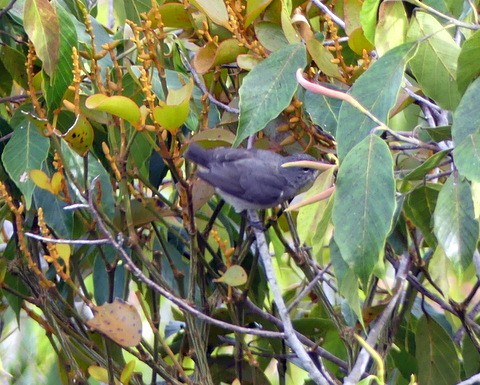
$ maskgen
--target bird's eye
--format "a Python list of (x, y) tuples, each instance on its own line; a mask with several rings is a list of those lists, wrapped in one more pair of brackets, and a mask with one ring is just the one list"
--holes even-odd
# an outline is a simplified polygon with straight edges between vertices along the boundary
[(311, 171), (311, 168), (303, 167), (302, 170), (303, 172), (307, 172)]

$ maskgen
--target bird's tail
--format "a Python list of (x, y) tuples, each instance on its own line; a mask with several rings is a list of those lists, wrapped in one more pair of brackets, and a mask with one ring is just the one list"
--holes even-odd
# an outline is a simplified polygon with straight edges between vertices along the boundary
[(191, 143), (188, 148), (184, 155), (185, 158), (197, 164), (206, 168), (208, 168), (208, 164), (210, 159), (210, 155), (207, 150), (204, 149), (198, 145), (194, 143)]

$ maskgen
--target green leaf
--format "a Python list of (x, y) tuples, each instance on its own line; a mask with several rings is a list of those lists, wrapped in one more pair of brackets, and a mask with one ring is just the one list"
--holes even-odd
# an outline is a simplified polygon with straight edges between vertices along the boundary
[(49, 139), (43, 136), (36, 126), (24, 117), (15, 129), (12, 137), (5, 147), (2, 156), (2, 162), (8, 174), (23, 194), (25, 198), (26, 208), (29, 209), (31, 205), (32, 196), (35, 185), (28, 176), (30, 171), (34, 169), (42, 169), (42, 164), (48, 155), (49, 143)]
[(393, 172), (393, 161), (388, 147), (376, 134), (371, 134), (356, 146), (348, 153), (340, 167), (338, 174), (333, 212), (333, 222), (335, 230), (335, 240), (345, 261), (359, 276), (364, 281), (370, 276), (384, 246), (386, 238), (390, 230), (395, 210), (395, 182)]
[(339, 293), (344, 297), (348, 305), (360, 322), (363, 322), (361, 304), (359, 293), (359, 286), (358, 277), (341, 256), (339, 248), (334, 239), (330, 243), (330, 255), (332, 264), (338, 284)]
[(248, 27), (264, 10), (272, 1), (273, 0), (247, 0), (247, 3), (245, 19), (245, 27)]
[(273, 53), (266, 59), (255, 67), (244, 79), (239, 92), (240, 96), (240, 112), (239, 125), (234, 146), (238, 146), (245, 138), (258, 132), (264, 128), (266, 124), (277, 116), (289, 105), (298, 85), (295, 77), (295, 73), (298, 68), (304, 68), (306, 64), (306, 53), (304, 44), (291, 44), (280, 50)]
[(167, 27), (175, 28), (188, 29), (192, 28), (192, 22), (188, 11), (183, 4), (177, 3), (166, 3), (158, 7), (159, 11), (162, 16), (162, 23)]
[(358, 55), (362, 55), (364, 50), (367, 52), (373, 51), (374, 47), (370, 41), (366, 38), (362, 29), (358, 28), (353, 31), (349, 36), (348, 42), (348, 46)]
[(55, 234), (61, 238), (68, 239), (72, 237), (73, 229), (73, 212), (64, 210), (67, 204), (60, 200), (59, 198), (48, 191), (40, 188), (36, 188), (33, 195), (36, 208), (42, 208), (45, 222), (49, 227), (55, 231)]
[(237, 60), (238, 55), (247, 53), (248, 51), (247, 47), (240, 46), (236, 39), (228, 39), (221, 42), (220, 44), (213, 42), (208, 43), (198, 51), (193, 63), (198, 72), (201, 74), (205, 73), (215, 66), (231, 63)]
[(34, 44), (36, 53), (43, 63), (43, 69), (49, 76), (53, 76), (56, 69), (59, 58), (60, 42), (60, 23), (52, 4), (47, 0), (26, 0), (24, 7), (24, 28), (29, 38)]
[(229, 18), (227, 10), (225, 4), (222, 0), (192, 0), (191, 3), (199, 10), (206, 15), (216, 24), (224, 26), (227, 26)]
[(378, 20), (375, 32), (375, 46), (379, 56), (383, 56), (387, 52), (393, 48), (402, 44), (405, 43), (408, 24), (408, 21), (405, 8), (402, 2), (382, 2), (379, 7)]
[(409, 193), (404, 203), (403, 207), (407, 216), (412, 222), (413, 224), (421, 230), (429, 246), (434, 247), (437, 243), (436, 239), (433, 233), (432, 221), (432, 217), (435, 209), (440, 187), (439, 185), (427, 184), (419, 187)]
[(418, 49), (415, 55), (410, 62), (411, 69), (417, 81), (426, 95), (434, 100), (443, 108), (449, 110), (454, 110), (458, 104), (460, 97), (456, 83), (457, 61), (460, 51), (460, 49), (451, 36), (437, 20), (435, 17), (424, 12), (417, 12), (411, 23), (407, 36), (410, 41), (418, 41), (427, 37), (427, 39), (423, 40), (418, 43)]
[(66, 12), (62, 6), (55, 2), (54, 5), (58, 16), (60, 29), (59, 32), (60, 39), (59, 58), (58, 64), (52, 76), (48, 76), (45, 72), (44, 77), (45, 98), (49, 111), (51, 112), (61, 106), (63, 97), (65, 92), (72, 82), (73, 76), (72, 48), (78, 46), (78, 40), (74, 24), (69, 13)]
[[(124, 6), (125, 18), (134, 22), (140, 24), (142, 20), (141, 14), (149, 11), (152, 7), (151, 1), (146, 0), (123, 0), (122, 2), (118, 2)], [(124, 20), (120, 20), (122, 25), (124, 22)]]
[[(395, 104), (402, 83), (404, 70), (407, 62), (410, 56), (413, 45), (410, 43), (392, 49), (372, 65), (365, 73), (360, 76), (348, 92), (367, 109), (381, 121), (386, 122), (388, 118), (388, 114)], [(344, 102), (341, 107), (339, 115), (337, 132), (338, 152), (339, 157), (343, 159), (352, 148), (366, 137), (378, 125), (365, 115), (349, 104)]]
[(470, 135), (476, 132), (480, 126), (480, 111), (476, 108), (471, 107), (480, 104), (480, 78), (478, 78), (467, 89), (453, 115), (453, 121), (451, 129), (452, 133), (452, 137), (456, 145), (457, 145), (464, 141)]
[(446, 150), (440, 151), (436, 153), (423, 162), (420, 166), (417, 167), (406, 175), (403, 179), (406, 180), (419, 180), (424, 178), (426, 174), (438, 165), (450, 151), (451, 150)]
[(325, 75), (336, 78), (341, 78), (338, 66), (332, 63), (332, 61), (334, 58), (332, 54), (322, 43), (315, 39), (310, 39), (312, 40), (307, 41), (306, 45), (308, 52), (318, 67)]
[(460, 364), (454, 344), (450, 337), (442, 327), (431, 317), (422, 316), (418, 322), (415, 336), (416, 356), (418, 363), (418, 382), (423, 385), (450, 385), (459, 382), (460, 378)]
[(272, 52), (279, 50), (285, 47), (289, 44), (280, 26), (271, 22), (260, 22), (256, 23), (254, 27), (257, 38), (262, 45), (267, 49)]
[[(315, 245), (322, 249), (323, 245), (323, 238), (330, 220), (331, 210), (327, 210), (330, 200), (326, 199), (301, 208), (299, 211), (297, 218), (297, 228), (298, 234), (303, 244)], [(305, 198), (312, 196), (331, 187), (334, 182), (334, 168), (322, 173), (316, 180), (313, 185), (305, 194)], [(315, 243), (312, 242), (313, 238), (317, 240)]]
[[(329, 133), (335, 136), (338, 123), (339, 112), (342, 105), (342, 101), (338, 99), (323, 96), (306, 90), (304, 98), (305, 108), (313, 122), (317, 125), (324, 131)], [(328, 84), (328, 88), (332, 88), (332, 84)]]
[(470, 135), (455, 147), (454, 154), (455, 164), (459, 170), (460, 174), (472, 181), (480, 182), (480, 128), (476, 132)]
[[(2, 96), (9, 95), (11, 92), (13, 84), (13, 78), (12, 76), (9, 72), (4, 65), (4, 64), (1, 59), (0, 60), (0, 96)], [(3, 54), (1, 48), (0, 47), (0, 58), (5, 54)]]
[(360, 14), (360, 19), (363, 31), (365, 36), (370, 43), (374, 44), (375, 38), (375, 30), (377, 22), (377, 14), (378, 6), (381, 0), (364, 0)]
[(215, 282), (219, 282), (224, 283), (230, 286), (240, 286), (246, 283), (248, 278), (247, 274), (243, 267), (239, 265), (231, 265), (220, 278), (212, 280)]
[(141, 114), (140, 109), (136, 103), (131, 99), (127, 97), (119, 95), (109, 96), (102, 94), (96, 94), (88, 97), (85, 104), (87, 108), (110, 113), (124, 119), (134, 125), (138, 125), (140, 122)]
[(470, 85), (461, 100), (453, 116), (452, 135), (455, 144), (454, 155), (455, 163), (460, 173), (471, 180), (480, 181), (480, 170), (479, 166), (480, 160), (480, 113), (477, 108), (471, 108), (480, 102), (480, 77)]
[(469, 337), (465, 334), (462, 344), (462, 348), (463, 366), (465, 371), (466, 377), (470, 377), (480, 372), (480, 354), (473, 343)]
[(463, 44), (458, 58), (457, 81), (458, 88), (461, 93), (464, 93), (470, 83), (480, 75), (480, 31), (477, 31), (469, 37)]
[(439, 194), (434, 214), (434, 231), (437, 238), (445, 253), (456, 268), (461, 268), (465, 269), (471, 263), (478, 239), (479, 235), (479, 224), (475, 217), (474, 209), (470, 184), (464, 179), (455, 174), (449, 177)]
[(4, 66), (13, 79), (14, 80), (25, 89), (28, 89), (27, 77), (26, 73), (25, 66), (26, 59), (23, 53), (9, 46), (5, 45), (0, 48), (0, 59), (3, 63)]

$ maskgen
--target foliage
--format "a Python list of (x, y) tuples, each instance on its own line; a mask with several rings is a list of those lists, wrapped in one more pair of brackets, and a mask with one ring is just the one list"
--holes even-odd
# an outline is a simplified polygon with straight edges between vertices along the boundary
[[(204, 0), (157, 2), (113, 1), (113, 10), (100, 3), (93, 6), (81, 1), (14, 0), (0, 2), (0, 41), (1, 221), (13, 224), (13, 235), (5, 234), (0, 265), (2, 316), (28, 317), (42, 329), (57, 355), (60, 380), (64, 383), (183, 384), (366, 383), (455, 384), (480, 372), (479, 308), (480, 126), (480, 66), (478, 1), (358, 1)], [(322, 173), (307, 195), (314, 202), (295, 211), (268, 211), (263, 231), (246, 225), (241, 216), (220, 201), (181, 156), (192, 140), (206, 147), (245, 145), (246, 138), (255, 139), (255, 146), (287, 153), (306, 152), (339, 167)], [(261, 246), (264, 232), (275, 270), (273, 277)], [(275, 296), (274, 285), (279, 280), (283, 297)], [(300, 344), (289, 331), (290, 320)], [(17, 368), (6, 367), (15, 377)]]

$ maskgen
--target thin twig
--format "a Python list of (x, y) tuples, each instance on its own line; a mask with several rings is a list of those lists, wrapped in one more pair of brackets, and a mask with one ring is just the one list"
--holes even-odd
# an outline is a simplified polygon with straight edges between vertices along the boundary
[(427, 5), (418, 0), (407, 0), (407, 2), (412, 4), (422, 9), (423, 10), (435, 15), (441, 18), (458, 27), (474, 30), (478, 30), (480, 27), (478, 24), (465, 23), (458, 20), (452, 17), (447, 15), (440, 12), (434, 8)]
[(326, 14), (329, 15), (332, 20), (338, 25), (342, 28), (345, 29), (345, 22), (339, 17), (332, 12), (329, 7), (324, 4), (319, 0), (312, 0), (313, 3)]
[(419, 95), (418, 95), (413, 91), (407, 87), (403, 87), (404, 91), (413, 99), (419, 103), (427, 106), (432, 109), (436, 110), (439, 112), (443, 111), (442, 110), (439, 106), (425, 98)]
[(61, 244), (82, 245), (93, 245), (104, 244), (108, 244), (111, 242), (107, 239), (87, 240), (58, 239), (55, 239), (41, 236), (33, 233), (28, 232), (24, 232), (27, 237), (46, 242), (51, 243)]
[(318, 271), (314, 278), (311, 280), (291, 303), (288, 307), (287, 310), (289, 312), (307, 295), (311, 292), (318, 281), (321, 280), (328, 269), (330, 267), (331, 263), (330, 263), (322, 270)]

